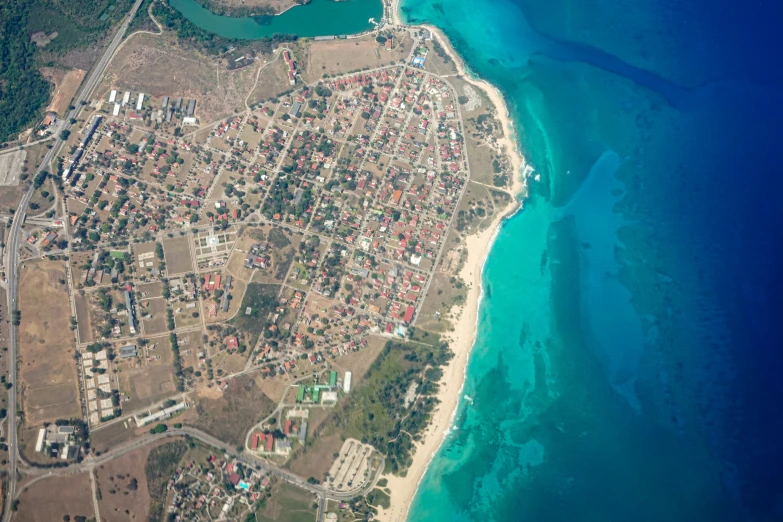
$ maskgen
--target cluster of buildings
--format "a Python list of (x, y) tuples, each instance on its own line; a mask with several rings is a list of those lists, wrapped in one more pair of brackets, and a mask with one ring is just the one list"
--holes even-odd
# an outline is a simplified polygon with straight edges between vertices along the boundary
[(297, 72), (296, 71), (295, 62), (291, 58), (289, 51), (285, 50), (283, 53), (283, 57), (287, 64), (288, 68), (287, 73), (290, 85), (295, 85), (296, 81), (296, 76)]
[(167, 490), (171, 491), (171, 501), (168, 510), (173, 520), (229, 520), (238, 519), (239, 513), (254, 505), (264, 490), (270, 487), (270, 476), (236, 459), (231, 461), (211, 455), (204, 463), (192, 461), (181, 464), (167, 484)]
[(52, 424), (47, 427), (39, 429), (36, 441), (35, 451), (39, 453), (45, 453), (51, 458), (58, 458), (61, 460), (75, 459), (79, 452), (79, 445), (74, 436), (75, 432), (74, 426)]

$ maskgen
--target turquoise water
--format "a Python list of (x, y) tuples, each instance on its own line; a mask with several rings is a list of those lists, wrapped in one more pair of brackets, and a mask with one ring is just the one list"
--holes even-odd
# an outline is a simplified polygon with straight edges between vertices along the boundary
[(531, 193), (522, 210), (503, 225), (486, 264), (477, 340), (469, 364), (464, 393), (452, 431), (423, 479), (409, 515), (409, 521), (670, 521), (783, 520), (781, 460), (781, 360), (776, 345), (781, 282), (783, 185), (777, 172), (783, 155), (777, 142), (783, 87), (778, 64), (783, 44), (776, 28), (781, 19), (780, 5), (670, 1), (404, 0), (402, 12), (410, 23), (429, 22), (443, 29), (475, 72), (501, 88), (509, 101), (523, 151), (542, 179), (530, 182)]
[(194, 0), (169, 0), (169, 4), (180, 12), (191, 22), (201, 28), (226, 38), (249, 39), (259, 39), (277, 34), (288, 34), (306, 37), (347, 35), (364, 32), (373, 28), (373, 24), (368, 21), (371, 17), (378, 23), (383, 15), (383, 6), (380, 0), (348, 0), (344, 1), (322, 0), (313, 0), (309, 4), (292, 8), (277, 16), (265, 17), (266, 23), (260, 23), (252, 17), (230, 17), (213, 14)]

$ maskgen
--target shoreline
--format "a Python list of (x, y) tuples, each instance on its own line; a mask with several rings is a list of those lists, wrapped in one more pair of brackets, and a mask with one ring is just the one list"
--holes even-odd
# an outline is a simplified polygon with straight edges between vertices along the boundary
[[(464, 305), (455, 309), (456, 323), (453, 331), (443, 336), (454, 353), (454, 357), (444, 369), (437, 396), (439, 403), (420, 441), (416, 443), (412, 463), (404, 477), (389, 474), (385, 475), (390, 493), (390, 507), (386, 509), (379, 508), (377, 519), (385, 522), (405, 522), (411, 505), (427, 469), (451, 430), (460, 404), (467, 373), (467, 367), (478, 332), (478, 314), (483, 296), (482, 274), (491, 248), (498, 235), (502, 222), (516, 213), (522, 206), (521, 200), (526, 190), (526, 181), (532, 170), (517, 147), (514, 126), (502, 93), (493, 85), (484, 80), (472, 76), (444, 33), (439, 28), (426, 24), (415, 26), (430, 30), (435, 38), (454, 62), (458, 71), (464, 80), (482, 90), (496, 109), (496, 115), (503, 129), (503, 137), (497, 140), (499, 147), (505, 150), (510, 159), (514, 175), (510, 176), (512, 201), (504, 208), (499, 210), (487, 228), (464, 239), (467, 256), (459, 275), (468, 284), (468, 294)], [(397, 26), (409, 26), (402, 21), (399, 12), (399, 0), (392, 0), (389, 8), (391, 23)]]

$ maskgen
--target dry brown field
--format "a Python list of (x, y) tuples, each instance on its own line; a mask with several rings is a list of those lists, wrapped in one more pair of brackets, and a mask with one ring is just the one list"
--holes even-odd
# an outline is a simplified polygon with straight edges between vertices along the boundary
[(93, 331), (91, 317), (90, 319), (89, 306), (86, 297), (75, 292), (74, 300), (77, 318), (77, 326), (78, 338), (80, 343), (90, 343), (94, 341)]
[[(287, 73), (288, 68), (286, 62), (281, 57), (272, 62), (261, 66), (265, 67), (258, 74), (258, 81), (249, 96), (247, 102), (251, 107), (258, 103), (262, 103), (279, 96), (283, 93), (293, 88), (289, 83)], [(257, 66), (252, 69), (259, 71)]]
[(191, 272), (194, 270), (191, 254), (190, 245), (190, 240), (189, 236), (182, 236), (176, 238), (163, 240), (163, 246), (167, 271), (169, 275)]
[(65, 515), (69, 515), (72, 521), (75, 516), (83, 516), (89, 519), (94, 518), (94, 510), (92, 501), (90, 481), (87, 472), (72, 475), (51, 477), (40, 480), (23, 491), (19, 499), (18, 511), (12, 519), (16, 522), (50, 522), (61, 521)]
[(372, 34), (358, 39), (321, 41), (311, 43), (304, 58), (297, 57), (301, 62), (306, 64), (304, 68), (308, 81), (315, 81), (322, 78), (324, 74), (338, 75), (366, 68), (373, 68), (397, 63), (407, 57), (411, 49), (412, 40), (406, 35), (399, 43), (395, 43), (393, 51), (388, 51), (376, 41)]
[(50, 68), (42, 68), (41, 72), (47, 79), (55, 84), (54, 94), (50, 103), (46, 110), (56, 112), (61, 118), (67, 113), (68, 108), (80, 85), (87, 71), (79, 69), (73, 69), (68, 71), (63, 74), (61, 70)]
[(232, 71), (226, 70), (225, 66), (216, 62), (213, 58), (201, 55), (194, 50), (181, 47), (173, 34), (167, 33), (161, 36), (145, 35), (134, 36), (117, 54), (111, 64), (100, 89), (118, 88), (135, 92), (144, 92), (157, 99), (163, 96), (197, 98), (196, 116), (205, 123), (233, 114), (234, 108), (245, 109), (244, 101), (254, 82), (257, 67), (251, 66)]
[(240, 446), (244, 444), (247, 431), (256, 423), (271, 413), (276, 405), (270, 398), (266, 396), (252, 377), (247, 375), (243, 375), (229, 380), (228, 385), (220, 397), (209, 398), (200, 394), (194, 398), (195, 404), (194, 408), (198, 414), (198, 419), (188, 423), (230, 444)]
[[(101, 498), (98, 503), (102, 520), (108, 522), (125, 522), (131, 520), (145, 521), (149, 515), (150, 505), (150, 499), (145, 469), (146, 461), (151, 449), (165, 442), (165, 441), (143, 447), (112, 460), (107, 463), (96, 468), (96, 476), (97, 484), (101, 491)], [(132, 484), (134, 478), (136, 482), (135, 489)]]
[[(168, 336), (162, 336), (149, 339), (149, 344), (145, 347), (140, 349), (147, 354), (146, 358), (141, 352), (141, 362), (137, 364), (121, 363), (124, 365), (118, 373), (120, 392), (131, 398), (121, 404), (126, 411), (132, 411), (152, 405), (174, 393), (176, 389), (172, 365), (173, 355)], [(151, 349), (154, 343), (155, 348)]]
[[(304, 478), (314, 477), (319, 480), (324, 480), (324, 476), (329, 470), (334, 460), (334, 454), (339, 452), (344, 442), (342, 436), (337, 430), (330, 427), (321, 434), (316, 435), (303, 452), (296, 455), (290, 463), (290, 467), (291, 471)], [(310, 428), (308, 421), (308, 432)], [(308, 439), (311, 437), (308, 433)]]
[(15, 211), (18, 206), (24, 191), (24, 186), (20, 185), (13, 186), (0, 186), (0, 210), (7, 211), (12, 209)]
[(22, 315), (19, 334), (21, 366), (20, 370), (22, 400), (27, 422), (33, 424), (81, 415), (78, 391), (78, 376), (73, 356), (75, 341), (70, 329), (71, 310), (67, 290), (65, 266), (63, 261), (42, 260), (25, 262), (22, 266), (19, 284), (19, 307)]
[(135, 422), (132, 418), (128, 420), (114, 423), (98, 430), (94, 430), (90, 434), (91, 447), (94, 451), (102, 453), (114, 447), (130, 440), (138, 434), (144, 434), (149, 432), (143, 428), (137, 428)]
[(268, 397), (277, 404), (281, 400), (288, 389), (290, 382), (290, 380), (287, 374), (279, 374), (273, 377), (267, 377), (265, 378), (259, 375), (254, 378), (255, 382)]
[(355, 352), (349, 352), (335, 359), (335, 365), (344, 371), (352, 371), (352, 388), (359, 384), (370, 367), (376, 359), (386, 343), (387, 339), (377, 336), (367, 336), (368, 344), (367, 346)]
[(140, 295), (140, 299), (149, 299), (158, 298), (162, 296), (163, 284), (160, 282), (152, 282), (150, 283), (144, 283), (136, 285), (136, 290)]
[(155, 298), (153, 299), (144, 299), (139, 301), (140, 314), (143, 316), (149, 313), (151, 317), (141, 319), (145, 335), (154, 335), (163, 333), (167, 331), (167, 304), (165, 299), (161, 298)]
[[(153, 241), (142, 243), (132, 245), (133, 254), (133, 262), (136, 269), (136, 274), (140, 276), (146, 273), (148, 269), (146, 266), (150, 262), (154, 264), (150, 268), (154, 273), (158, 270), (160, 265), (160, 261), (155, 252), (156, 243)], [(146, 257), (142, 261), (138, 260), (139, 256)], [(154, 254), (150, 257), (144, 256), (146, 254), (150, 254), (150, 253)], [(144, 263), (144, 268), (140, 267), (140, 263)]]
[(277, 14), (297, 5), (293, 0), (211, 0), (212, 5), (220, 9), (225, 9), (226, 14), (231, 14), (232, 10), (237, 8), (248, 9), (263, 7), (267, 7), (273, 9)]

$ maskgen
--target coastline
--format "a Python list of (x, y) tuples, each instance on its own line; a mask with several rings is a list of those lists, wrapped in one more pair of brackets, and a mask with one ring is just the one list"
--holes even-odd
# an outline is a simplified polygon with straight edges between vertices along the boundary
[[(532, 169), (525, 161), (516, 144), (514, 128), (504, 97), (496, 87), (486, 81), (473, 77), (468, 73), (463, 60), (456, 52), (448, 39), (440, 29), (423, 23), (420, 27), (428, 29), (455, 63), (459, 74), (468, 82), (482, 90), (494, 106), (503, 130), (503, 138), (498, 140), (499, 147), (505, 150), (510, 159), (514, 175), (510, 176), (512, 200), (505, 208), (499, 210), (488, 227), (484, 230), (465, 238), (464, 245), (467, 251), (467, 257), (459, 275), (468, 284), (468, 294), (464, 304), (455, 310), (455, 330), (443, 336), (454, 353), (454, 357), (445, 368), (437, 396), (439, 403), (421, 440), (415, 444), (416, 450), (405, 477), (385, 475), (390, 493), (390, 507), (386, 509), (379, 508), (377, 519), (385, 522), (405, 522), (409, 510), (425, 472), (451, 429), (460, 401), (464, 385), (469, 357), (476, 339), (478, 327), (478, 313), (483, 295), (482, 278), (483, 268), (502, 222), (521, 208), (521, 197), (526, 189), (526, 180)], [(393, 0), (388, 8), (392, 25), (406, 26), (399, 14), (399, 0)]]

